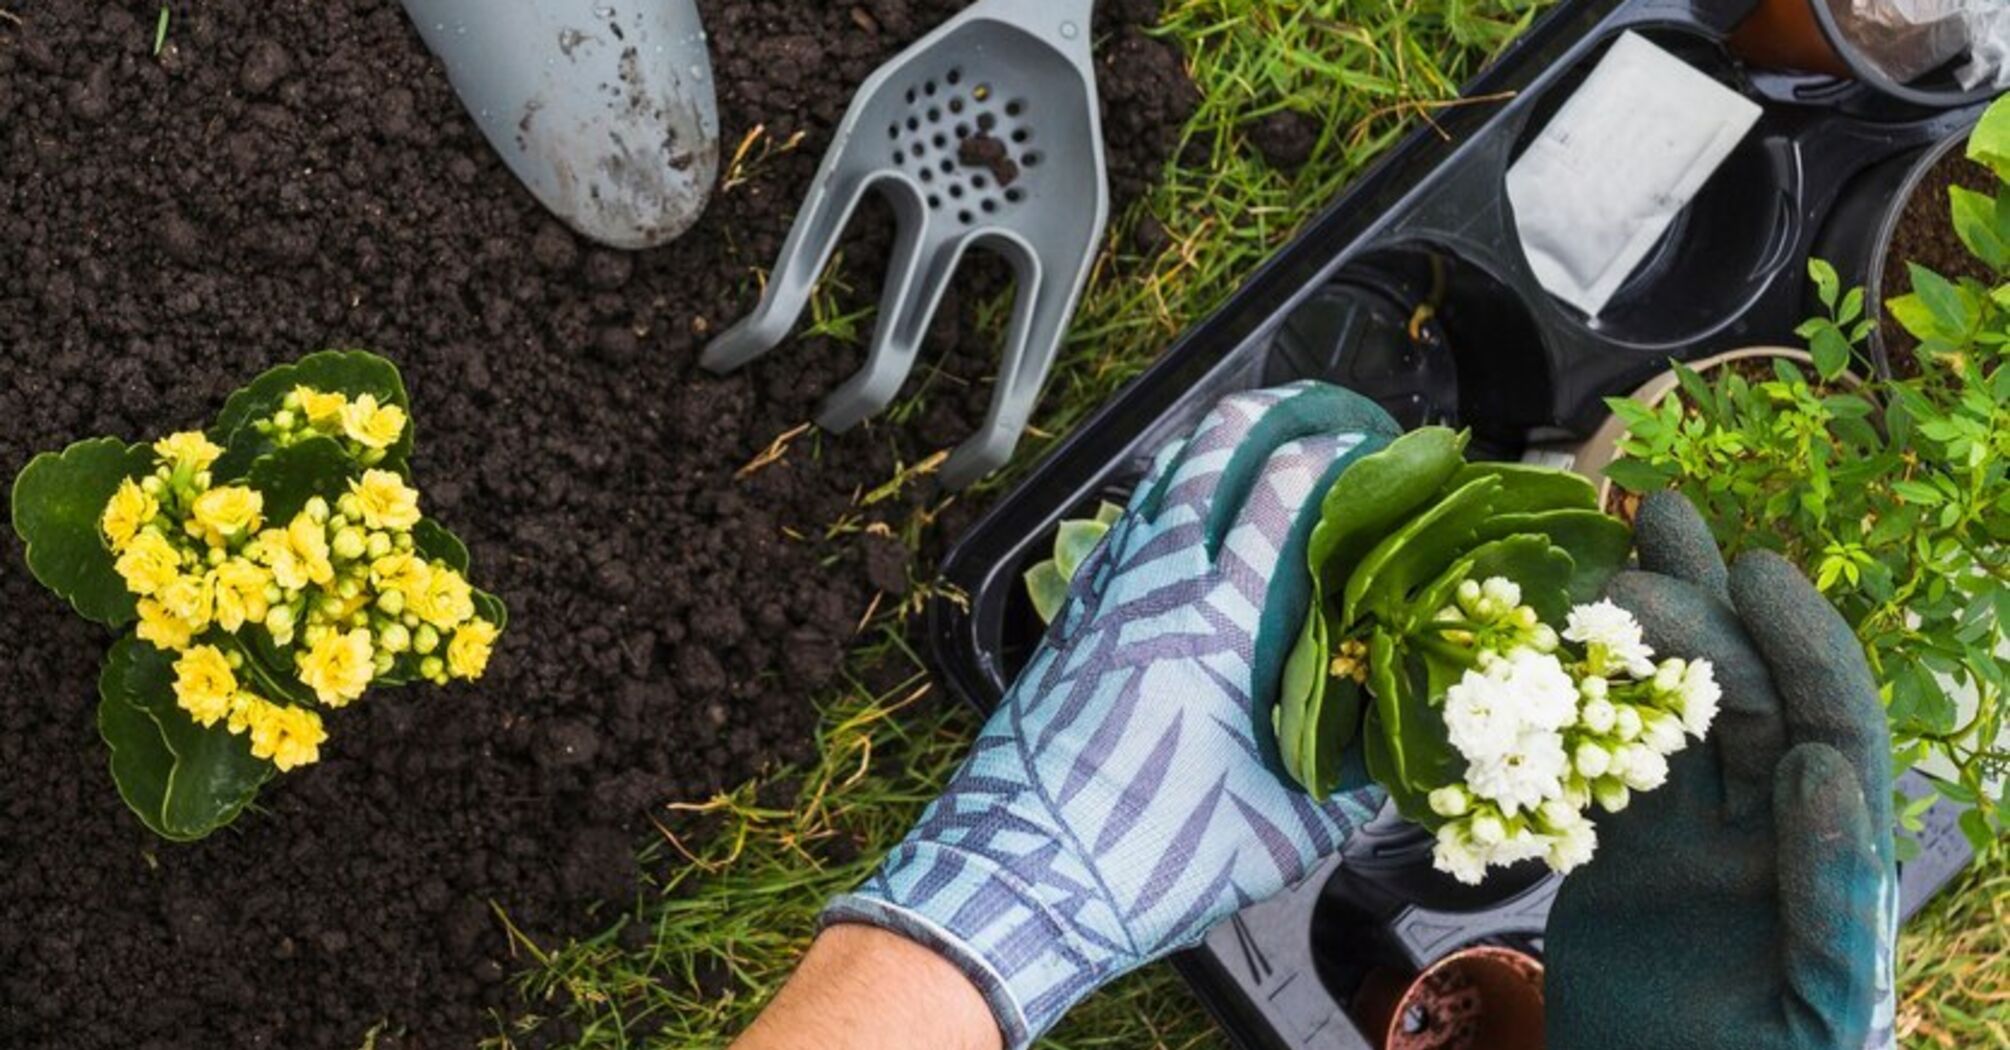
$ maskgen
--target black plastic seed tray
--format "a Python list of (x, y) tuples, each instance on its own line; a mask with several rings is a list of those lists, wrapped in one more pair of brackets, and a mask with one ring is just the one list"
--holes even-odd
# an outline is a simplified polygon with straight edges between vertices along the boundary
[[(1307, 378), (1327, 379), (1375, 397), (1406, 425), (1442, 422), (1472, 428), (1478, 455), (1515, 459), (1531, 444), (1583, 435), (1603, 417), (1602, 397), (1624, 393), (1677, 360), (1753, 345), (1788, 344), (1814, 305), (1803, 262), (1813, 251), (1833, 260), (1854, 283), (1899, 176), (1930, 146), (1974, 122), (1982, 106), (1943, 110), (1911, 106), (1848, 83), (1743, 69), (1720, 43), (1754, 0), (1577, 0), (1561, 4), (1465, 89), (1468, 103), (1443, 109), (1354, 184), (1215, 313), (1104, 406), (966, 535), (942, 570), (964, 599), (931, 607), (931, 648), (940, 677), (965, 700), (988, 711), (1037, 643), (1041, 630), (1020, 583), (1024, 570), (1047, 554), (1057, 524), (1131, 488), (1158, 446), (1192, 427), (1213, 403), (1230, 392)], [(1428, 838), (1415, 828), (1385, 817), (1289, 894), (1243, 911), (1175, 963), (1244, 1050), (1356, 1050), (1373, 1045), (1353, 996), (1377, 969), (1405, 976), (1466, 945), (1503, 942), (1537, 952), (1556, 880), (1537, 870), (1507, 872), (1474, 891), (1431, 871)], [(1621, 34), (1632, 29), (1762, 105), (1763, 116), (1596, 320), (1542, 291), (1521, 252), (1503, 187), (1507, 168)], [(1944, 805), (1929, 812), (1920, 856), (1901, 872), (1907, 916), (1963, 868), (1971, 856)]]

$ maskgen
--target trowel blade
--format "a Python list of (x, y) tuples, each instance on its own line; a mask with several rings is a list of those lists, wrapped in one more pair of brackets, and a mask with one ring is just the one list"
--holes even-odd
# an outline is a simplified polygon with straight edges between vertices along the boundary
[(516, 175), (548, 209), (585, 237), (616, 248), (641, 249), (667, 244), (688, 229), (702, 213), (716, 176), (719, 158), (717, 113), (707, 41), (693, 0), (402, 0), (423, 38), (444, 63), (454, 87), (483, 132)]

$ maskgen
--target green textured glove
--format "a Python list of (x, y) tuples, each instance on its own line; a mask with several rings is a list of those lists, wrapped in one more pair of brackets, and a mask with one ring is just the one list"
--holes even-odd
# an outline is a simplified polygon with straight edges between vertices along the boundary
[(1888, 727), (1876, 687), (1857, 640), (1839, 616), (1789, 562), (1766, 552), (1746, 555), (1728, 573), (1706, 527), (1686, 499), (1667, 493), (1646, 500), (1637, 525), (1641, 571), (1621, 575), (1610, 586), (1611, 598), (1634, 613), (1659, 655), (1712, 660), (1725, 697), (1709, 742), (1673, 758), (1669, 783), (1602, 821), (1600, 857), (1562, 884), (1548, 926), (1549, 1044), (1559, 1050), (1850, 1050), (1891, 1045), (1891, 946), (1896, 920)]

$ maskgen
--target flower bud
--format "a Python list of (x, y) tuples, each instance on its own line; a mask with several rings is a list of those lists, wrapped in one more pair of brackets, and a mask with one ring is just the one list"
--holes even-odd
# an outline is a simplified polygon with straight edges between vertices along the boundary
[(303, 640), (310, 649), (320, 644), (330, 632), (328, 627), (323, 624), (309, 624), (302, 633)]
[(374, 448), (364, 448), (359, 458), (363, 466), (370, 467), (380, 464), (386, 457), (388, 449)]
[(348, 624), (350, 628), (368, 628), (370, 625), (370, 618), (367, 611), (358, 611), (349, 617)]
[(352, 525), (343, 529), (336, 534), (331, 545), (332, 552), (338, 560), (353, 561), (363, 556), (367, 549), (367, 540), (364, 532)]
[(1577, 808), (1559, 800), (1551, 800), (1542, 803), (1537, 812), (1537, 817), (1545, 833), (1558, 834), (1583, 822), (1583, 816)]
[(1684, 727), (1680, 717), (1665, 711), (1653, 711), (1646, 714), (1643, 738), (1648, 746), (1661, 755), (1671, 755), (1681, 751), (1686, 747)]
[(1606, 678), (1594, 675), (1586, 678), (1579, 684), (1580, 692), (1587, 700), (1604, 700), (1609, 692), (1609, 682)]
[(264, 588), (262, 594), (268, 606), (275, 605), (284, 600), (286, 592), (276, 583), (268, 583)]
[(409, 628), (416, 629), (421, 626), (420, 618), (413, 612), (407, 611), (400, 617), (400, 621)]
[(291, 410), (282, 409), (274, 414), (271, 421), (273, 426), (284, 431), (290, 431), (297, 424), (297, 418)]
[(1662, 694), (1673, 693), (1679, 689), (1683, 673), (1686, 668), (1686, 662), (1678, 658), (1672, 658), (1662, 662), (1655, 672), (1652, 680), (1654, 692)]
[(316, 604), (314, 611), (324, 618), (332, 618), (339, 617), (343, 611), (344, 605), (342, 598), (335, 594), (324, 594)]
[(265, 628), (274, 635), (287, 634), (291, 632), (295, 623), (295, 612), (290, 606), (274, 604), (269, 610), (264, 620)]
[(220, 547), (212, 547), (207, 552), (205, 559), (208, 566), (214, 568), (221, 566), (228, 558), (227, 551)]
[(343, 603), (338, 603), (338, 610), (344, 604), (355, 599), (361, 594), (362, 584), (360, 580), (352, 576), (342, 578), (338, 581), (336, 589), (343, 601)]
[(423, 677), (438, 683), (444, 684), (446, 676), (444, 663), (439, 656), (428, 656), (420, 663), (420, 671)]
[(142, 480), (141, 485), (143, 492), (158, 499), (163, 494), (165, 487), (163, 480), (158, 476), (150, 476)]
[(406, 598), (403, 592), (398, 590), (389, 590), (382, 593), (376, 601), (376, 606), (389, 616), (398, 617), (403, 613), (406, 605)]
[(1506, 840), (1508, 832), (1505, 822), (1498, 815), (1491, 813), (1483, 813), (1472, 818), (1471, 822), (1471, 836), (1474, 841), (1484, 846), (1496, 846)]
[(194, 478), (194, 483), (197, 488), (201, 490), (206, 491), (213, 486), (213, 476), (211, 471), (208, 470), (198, 471)]
[(412, 550), (414, 546), (414, 542), (409, 532), (398, 533), (394, 538), (394, 545), (397, 550), (402, 551), (408, 551)]
[(1589, 807), (1593, 801), (1590, 782), (1580, 774), (1569, 777), (1565, 785), (1563, 799), (1565, 803), (1580, 811)]
[(388, 556), (393, 548), (393, 541), (389, 534), (381, 531), (370, 533), (367, 542), (366, 551), (369, 558), (373, 561)]
[(305, 512), (311, 520), (319, 524), (326, 524), (330, 516), (330, 508), (326, 499), (318, 495), (309, 499), (305, 507)]
[(1615, 778), (1607, 777), (1599, 780), (1593, 785), (1593, 795), (1599, 806), (1609, 813), (1618, 813), (1624, 810), (1630, 802), (1630, 793), (1624, 783)]
[(337, 513), (330, 516), (324, 523), (329, 532), (335, 532), (348, 527), (350, 518), (342, 514)]
[(1578, 773), (1591, 780), (1595, 780), (1605, 775), (1611, 769), (1613, 754), (1595, 742), (1588, 741), (1579, 745), (1574, 756), (1574, 765)]
[(1560, 640), (1555, 630), (1547, 625), (1538, 623), (1530, 633), (1530, 645), (1538, 651), (1544, 653), (1554, 653), (1560, 645)]
[(379, 649), (374, 653), (373, 664), (376, 676), (380, 677), (390, 672), (395, 664), (395, 654), (387, 650)]
[(1533, 631), (1540, 623), (1537, 613), (1531, 606), (1520, 606), (1513, 610), (1513, 620), (1516, 626), (1525, 631)]
[(1603, 699), (1593, 699), (1583, 707), (1580, 713), (1580, 723), (1591, 732), (1602, 735), (1611, 732), (1617, 720), (1617, 711), (1613, 704)]
[(297, 389), (288, 392), (284, 397), (282, 401), (282, 408), (285, 410), (292, 410), (296, 411), (302, 408), (302, 403)]
[(1459, 584), (1456, 593), (1457, 600), (1462, 607), (1469, 609), (1481, 598), (1481, 588), (1478, 582), (1471, 579), (1466, 579)]
[(1439, 816), (1447, 818), (1456, 818), (1464, 815), (1470, 807), (1470, 797), (1464, 789), (1457, 785), (1450, 785), (1430, 792), (1428, 799), (1431, 810)]
[(1639, 791), (1652, 791), (1662, 786), (1666, 781), (1669, 769), (1666, 758), (1652, 749), (1641, 745), (1629, 745), (1624, 753), (1622, 778), (1628, 788)]
[(353, 520), (362, 517), (362, 510), (360, 502), (354, 493), (346, 493), (339, 497), (336, 506), (338, 513), (348, 519)]
[(411, 633), (403, 624), (394, 622), (386, 626), (377, 634), (377, 645), (388, 653), (397, 654), (409, 651), (412, 645)]
[(1623, 741), (1633, 741), (1639, 738), (1644, 727), (1639, 711), (1632, 705), (1621, 704), (1615, 706), (1616, 715), (1613, 730)]
[(422, 624), (413, 635), (413, 650), (422, 655), (427, 655), (433, 653), (440, 643), (439, 633), (431, 624)]

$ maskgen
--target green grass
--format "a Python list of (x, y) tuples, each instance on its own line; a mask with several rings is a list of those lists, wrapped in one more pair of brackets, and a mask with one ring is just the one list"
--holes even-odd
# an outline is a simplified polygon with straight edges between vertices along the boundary
[[(1215, 307), (1301, 224), (1525, 26), (1535, 5), (1494, 0), (1171, 0), (1161, 33), (1184, 48), (1205, 102), (1187, 130), (1193, 163), (1168, 172), (1161, 186), (1117, 224), (1020, 464), (1033, 460), (1183, 331)], [(643, 868), (656, 876), (631, 909), (595, 939), (558, 946), (518, 940), (523, 1013), (499, 1022), (490, 1049), (553, 1045), (589, 1049), (722, 1046), (760, 1010), (806, 947), (822, 902), (860, 881), (945, 781), (977, 725), (935, 693), (901, 626), (911, 601), (882, 608), (849, 660), (848, 686), (822, 701), (818, 762), (666, 814), (662, 838), (643, 853)], [(1920, 1047), (2001, 1045), (2009, 971), (2002, 927), (2010, 878), (1998, 865), (1937, 906), (1910, 941), (1905, 1021)], [(1051, 1048), (1199, 1048), (1225, 1045), (1168, 968), (1154, 966), (1085, 1002), (1043, 1045)], [(1294, 174), (1273, 170), (1246, 144), (1245, 127), (1281, 107), (1314, 114), (1326, 129), (1311, 161)], [(820, 298), (817, 322), (833, 335), (857, 331), (865, 303), (835, 284)], [(1130, 232), (1146, 213), (1166, 228), (1171, 245), (1150, 259), (1137, 256)], [(926, 511), (895, 529), (913, 543), (932, 525)], [(895, 417), (918, 410), (933, 382), (922, 382)], [(871, 681), (906, 677), (901, 686), (875, 695), (862, 684)], [(857, 515), (826, 525), (827, 535), (856, 529)], [(908, 484), (926, 464), (910, 464), (891, 484)]]

